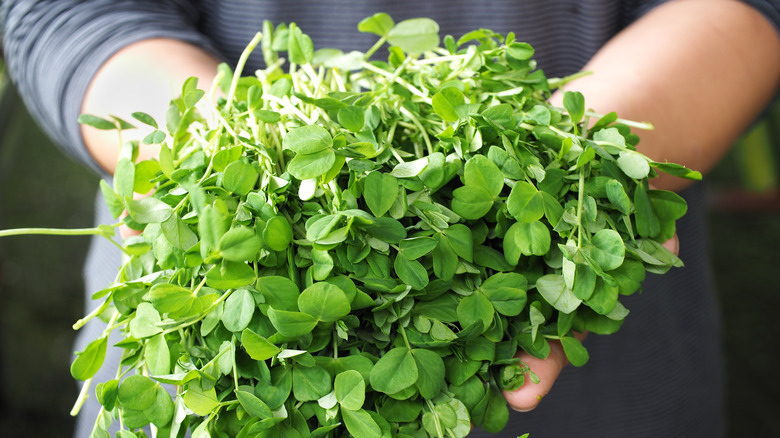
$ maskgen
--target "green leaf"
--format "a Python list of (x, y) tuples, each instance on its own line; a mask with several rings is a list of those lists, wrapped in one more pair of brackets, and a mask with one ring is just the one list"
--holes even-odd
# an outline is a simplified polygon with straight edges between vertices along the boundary
[(162, 330), (159, 326), (161, 319), (159, 312), (154, 307), (151, 303), (143, 302), (138, 305), (134, 318), (130, 321), (129, 326), (130, 332), (132, 336), (138, 339), (154, 336), (162, 331)]
[(307, 154), (297, 154), (288, 164), (287, 170), (291, 175), (300, 180), (304, 180), (321, 176), (327, 173), (336, 161), (336, 156), (333, 150), (329, 149), (325, 149), (315, 153)]
[(593, 294), (584, 303), (598, 314), (607, 315), (617, 306), (619, 291), (617, 285), (607, 283), (601, 278), (597, 278), (596, 281)]
[(318, 320), (313, 316), (307, 313), (274, 309), (269, 307), (268, 316), (272, 324), (281, 335), (288, 338), (295, 338), (310, 333), (316, 327)]
[(315, 318), (316, 320), (326, 322), (334, 322), (350, 313), (351, 306), (343, 290), (333, 284), (325, 282), (317, 282), (302, 291), (298, 299), (298, 306), (301, 312), (308, 314)]
[(89, 114), (80, 114), (77, 120), (80, 124), (85, 124), (94, 128), (102, 130), (112, 130), (117, 129), (117, 125), (112, 121), (107, 120), (97, 116)]
[(533, 48), (530, 44), (522, 42), (513, 42), (508, 44), (506, 48), (507, 55), (517, 60), (521, 60), (521, 61), (530, 59), (534, 54), (535, 52)]
[(206, 284), (210, 287), (217, 289), (233, 289), (248, 285), (256, 279), (256, 275), (252, 267), (244, 263), (234, 262), (227, 261), (213, 267), (206, 273)]
[(170, 373), (171, 369), (171, 365), (170, 350), (162, 332), (158, 334), (148, 339), (148, 340), (144, 349), (144, 358), (148, 367), (149, 371), (152, 375), (166, 375)]
[(293, 239), (293, 232), (290, 224), (284, 216), (274, 216), (268, 220), (263, 230), (263, 240), (268, 247), (275, 251), (285, 251), (291, 243)]
[(272, 358), (281, 351), (281, 349), (263, 337), (248, 328), (242, 331), (241, 338), (241, 343), (244, 348), (252, 359), (262, 361)]
[(375, 34), (381, 37), (386, 36), (388, 32), (392, 29), (395, 24), (391, 16), (386, 13), (381, 12), (375, 14), (360, 21), (358, 25), (358, 29), (360, 32), (371, 33)]
[(527, 286), (527, 282), (524, 276), (518, 273), (497, 273), (486, 279), (480, 287), (481, 292), (485, 295), (498, 313), (507, 316), (518, 316), (526, 304), (527, 298), (526, 292)]
[(437, 47), (439, 43), (439, 25), (434, 21), (427, 18), (412, 18), (397, 23), (387, 34), (387, 38), (390, 44), (400, 47), (405, 53), (422, 53), (433, 49)]
[(584, 96), (579, 91), (564, 91), (563, 103), (566, 110), (569, 114), (573, 123), (578, 124), (582, 119), (585, 112), (585, 107)]
[(457, 87), (444, 87), (432, 97), (432, 107), (435, 113), (448, 122), (456, 122), (460, 117), (456, 110), (457, 106), (465, 104), (465, 98), (462, 92)]
[(428, 237), (414, 237), (402, 240), (399, 245), (401, 251), (401, 255), (406, 258), (411, 260), (415, 260), (423, 256), (428, 254), (436, 247), (437, 243), (435, 239)]
[(484, 216), (488, 213), (494, 202), (492, 196), (485, 188), (477, 186), (463, 186), (453, 190), (453, 197), (451, 206), (452, 210), (460, 216), (467, 220), (475, 220)]
[(273, 413), (267, 404), (250, 392), (237, 389), (235, 391), (236, 397), (241, 405), (249, 414), (262, 419), (273, 418)]
[(534, 255), (543, 256), (549, 252), (551, 243), (551, 235), (549, 229), (540, 220), (528, 223), (524, 222), (516, 222), (508, 229), (504, 237), (503, 246), (507, 261), (513, 265), (517, 264), (521, 255), (531, 256)]
[(419, 375), (417, 364), (409, 349), (398, 347), (389, 350), (376, 362), (370, 373), (370, 384), (374, 390), (388, 394), (395, 394), (413, 385), (417, 382)]
[(286, 277), (276, 276), (262, 276), (258, 278), (256, 286), (260, 291), (264, 298), (266, 304), (275, 309), (279, 310), (298, 311), (298, 306), (297, 304), (300, 291), (295, 283)]
[(94, 376), (102, 366), (105, 359), (108, 341), (107, 337), (101, 337), (90, 342), (85, 349), (77, 353), (77, 355), (71, 366), (70, 370), (71, 374), (75, 379), (84, 381)]
[[(189, 383), (187, 390), (183, 394), (183, 403), (198, 416), (204, 417), (212, 413), (220, 404), (214, 388), (206, 390), (202, 389), (195, 381)], [(139, 376), (132, 376), (129, 378), (136, 377), (141, 377)], [(120, 398), (121, 396), (121, 385), (120, 387)]]
[(259, 174), (251, 164), (241, 161), (235, 161), (226, 166), (223, 177), (222, 184), (225, 189), (240, 196), (245, 196), (252, 190), (258, 178)]
[(173, 214), (173, 209), (166, 203), (154, 197), (147, 197), (136, 200), (126, 198), (125, 200), (128, 212), (132, 219), (140, 224), (157, 223), (163, 222)]
[(475, 292), (468, 296), (462, 298), (457, 307), (457, 315), (462, 328), (466, 328), (477, 322), (481, 322), (483, 330), (488, 328), (492, 324), (495, 310), (488, 298), (483, 294), (479, 292)]
[(101, 179), (99, 183), (99, 186), (106, 205), (111, 215), (114, 219), (118, 218), (124, 211), (125, 207), (121, 197), (116, 193), (106, 181)]
[(184, 308), (191, 306), (192, 302), (195, 298), (193, 292), (189, 289), (177, 285), (164, 283), (159, 283), (152, 286), (149, 292), (151, 302), (155, 309), (162, 314), (178, 312)]
[(157, 398), (157, 389), (159, 385), (148, 377), (137, 375), (131, 375), (121, 382), (118, 391), (118, 400), (124, 407), (134, 410), (142, 411), (152, 406), (155, 402)]
[(632, 205), (630, 199), (626, 193), (622, 184), (618, 181), (614, 179), (609, 179), (605, 186), (607, 196), (609, 200), (613, 205), (616, 208), (624, 215), (629, 215), (632, 209)]
[(417, 260), (409, 259), (401, 255), (397, 255), (394, 260), (394, 269), (399, 278), (402, 281), (416, 290), (421, 290), (427, 286), (429, 280), (427, 271), (423, 265), (419, 262)]
[(334, 389), (336, 398), (343, 409), (352, 411), (356, 411), (361, 409), (365, 401), (366, 382), (358, 371), (352, 370), (347, 370), (336, 375), (334, 383)]
[(122, 156), (117, 162), (114, 174), (114, 186), (117, 193), (122, 199), (128, 198), (132, 198), (135, 181), (135, 166), (131, 160)]
[(619, 168), (628, 176), (635, 179), (640, 179), (647, 178), (650, 170), (650, 167), (648, 158), (638, 152), (630, 151), (622, 151), (619, 155), (617, 162)]
[(518, 181), (512, 189), (507, 200), (507, 208), (510, 214), (519, 222), (525, 222), (527, 223), (537, 221), (544, 215), (544, 203), (543, 198), (539, 191), (531, 184), (525, 181)]
[(362, 409), (355, 411), (345, 409), (341, 411), (343, 420), (346, 427), (350, 434), (355, 437), (368, 438), (379, 438), (383, 437), (382, 430), (376, 422), (368, 412)]
[(333, 140), (328, 130), (319, 125), (306, 125), (301, 127), (290, 130), (283, 138), (283, 148), (291, 150), (297, 154), (313, 154), (331, 148)]
[(159, 385), (156, 386), (155, 400), (152, 405), (144, 410), (143, 413), (147, 420), (159, 428), (164, 427), (170, 423), (174, 412), (174, 405), (172, 400), (166, 389)]
[(363, 188), (363, 198), (374, 216), (379, 217), (384, 215), (394, 204), (398, 193), (398, 183), (396, 178), (391, 175), (378, 172), (372, 172), (364, 179)]
[(251, 320), (255, 309), (255, 302), (251, 292), (246, 289), (236, 289), (225, 301), (223, 313), (221, 319), (225, 327), (232, 332), (239, 332), (245, 329)]
[(442, 231), (443, 235), (447, 239), (453, 250), (459, 257), (469, 262), (473, 262), (473, 247), (474, 245), (473, 234), (470, 228), (463, 224), (454, 224)]
[(304, 34), (294, 23), (290, 23), (289, 27), (288, 42), (288, 54), (290, 62), (298, 64), (307, 64), (311, 62), (314, 52), (312, 40), (309, 36)]
[(198, 237), (182, 219), (180, 216), (172, 214), (168, 219), (161, 223), (161, 228), (167, 240), (175, 247), (183, 251), (187, 251), (188, 250), (198, 243)]
[(220, 238), (217, 249), (222, 257), (226, 260), (233, 262), (238, 262), (251, 261), (256, 259), (263, 243), (252, 228), (238, 226), (229, 230)]
[(483, 188), (489, 193), (491, 198), (497, 197), (501, 192), (504, 185), (504, 177), (500, 169), (491, 161), (483, 155), (476, 155), (467, 161), (464, 167), (464, 182), (466, 186)]
[(656, 215), (648, 193), (642, 184), (636, 186), (634, 194), (634, 200), (636, 227), (638, 234), (643, 237), (653, 237), (657, 235), (661, 232), (661, 226), (658, 218)]
[(560, 341), (567, 358), (571, 364), (577, 367), (580, 367), (586, 364), (589, 359), (589, 355), (588, 352), (579, 340), (571, 336), (565, 336), (560, 339)]
[(337, 120), (343, 127), (352, 132), (358, 132), (363, 129), (364, 121), (364, 111), (362, 108), (354, 106), (347, 106), (340, 109), (337, 114)]
[(332, 378), (326, 369), (318, 366), (309, 367), (299, 366), (294, 366), (292, 373), (292, 388), (295, 399), (299, 401), (310, 401), (317, 400), (331, 392), (332, 388)]
[(582, 300), (576, 297), (572, 291), (567, 287), (563, 277), (561, 275), (547, 274), (536, 280), (536, 288), (545, 300), (556, 309), (564, 313), (571, 313), (579, 306)]
[(444, 363), (440, 355), (433, 351), (426, 349), (419, 348), (410, 350), (415, 360), (418, 371), (418, 379), (416, 384), (421, 396), (427, 399), (433, 399), (441, 393), (445, 378), (445, 368)]
[(620, 235), (616, 231), (609, 229), (602, 229), (595, 234), (590, 241), (594, 246), (589, 248), (589, 254), (601, 269), (605, 271), (609, 271), (618, 267), (622, 264), (625, 256), (625, 245)]

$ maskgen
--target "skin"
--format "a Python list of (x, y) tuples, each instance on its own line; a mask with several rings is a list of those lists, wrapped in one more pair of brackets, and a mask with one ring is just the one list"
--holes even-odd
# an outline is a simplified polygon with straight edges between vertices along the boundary
[[(599, 113), (615, 111), (625, 119), (653, 122), (654, 130), (641, 133), (640, 151), (657, 161), (669, 160), (705, 172), (714, 165), (773, 97), (780, 83), (780, 38), (775, 28), (759, 13), (747, 5), (732, 0), (679, 0), (659, 6), (609, 41), (586, 66), (593, 74), (570, 83), (566, 88), (583, 92), (588, 107)], [(218, 61), (213, 56), (194, 46), (176, 40), (154, 39), (132, 44), (116, 54), (97, 73), (84, 99), (83, 112), (99, 115), (112, 114), (127, 119), (132, 111), (145, 111), (161, 121), (176, 86), (191, 76), (200, 77), (200, 87), (207, 87), (213, 79)], [(524, 354), (519, 355), (542, 380), (538, 385), (528, 382), (515, 392), (504, 394), (510, 406), (519, 411), (533, 410), (550, 389), (567, 362), (559, 343), (553, 343), (548, 359), (540, 360)], [(82, 130), (86, 145), (101, 166), (112, 173), (119, 153), (115, 135), (84, 126)], [(690, 181), (662, 175), (655, 183), (656, 187), (672, 190), (683, 189)], [(141, 150), (141, 158), (156, 156), (157, 151), (148, 147)], [(562, 107), (561, 95), (557, 93), (551, 100)], [(676, 238), (667, 243), (675, 252), (678, 244)]]

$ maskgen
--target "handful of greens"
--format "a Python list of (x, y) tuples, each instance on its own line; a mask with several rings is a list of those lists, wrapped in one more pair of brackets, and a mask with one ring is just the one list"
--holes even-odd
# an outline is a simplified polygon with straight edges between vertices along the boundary
[[(72, 376), (85, 382), (82, 400), (104, 359), (110, 331), (122, 330), (123, 363), (114, 380), (95, 385), (102, 408), (92, 436), (107, 437), (110, 423), (121, 420), (121, 437), (145, 436), (141, 428), (153, 424), (157, 436), (238, 437), (354, 436), (359, 437), (465, 437), (473, 424), (493, 432), (503, 429), (509, 415), (501, 389), (515, 389), (536, 376), (514, 356), (521, 350), (546, 358), (551, 340), (560, 341), (571, 364), (584, 365), (589, 355), (571, 331), (615, 332), (629, 312), (618, 299), (639, 290), (646, 271), (661, 273), (682, 263), (660, 245), (674, 235), (675, 221), (686, 212), (685, 200), (670, 192), (649, 189), (647, 180), (659, 170), (691, 179), (701, 176), (679, 165), (654, 162), (634, 150), (638, 139), (614, 113), (600, 116), (587, 112), (582, 94), (565, 92), (563, 109), (547, 103), (551, 91), (569, 79), (549, 80), (535, 65), (532, 46), (484, 29), (440, 41), (436, 22), (421, 18), (396, 23), (384, 13), (362, 20), (358, 29), (378, 35), (377, 44), (365, 53), (313, 50), (312, 42), (295, 24), (264, 27), (247, 49), (234, 73), (222, 65), (219, 82), (224, 98), (207, 97), (190, 78), (168, 112), (164, 130), (146, 113), (134, 113), (134, 119), (154, 129), (142, 142), (161, 145), (159, 159), (134, 163), (131, 149), (118, 163), (113, 186), (101, 181), (101, 189), (115, 218), (128, 211), (123, 223), (143, 232), (121, 243), (126, 258), (114, 284), (94, 295), (104, 304), (77, 325), (97, 315), (109, 321), (105, 333), (76, 356)], [(240, 77), (247, 55), (260, 43), (267, 67), (254, 76)], [(101, 129), (129, 129), (130, 122), (84, 115), (81, 121)], [(389, 42), (387, 61), (369, 61), (371, 54)], [(103, 226), (93, 231), (111, 238), (114, 227)], [(133, 194), (154, 191), (152, 196), (134, 200)], [(176, 385), (173, 397), (161, 384)]]

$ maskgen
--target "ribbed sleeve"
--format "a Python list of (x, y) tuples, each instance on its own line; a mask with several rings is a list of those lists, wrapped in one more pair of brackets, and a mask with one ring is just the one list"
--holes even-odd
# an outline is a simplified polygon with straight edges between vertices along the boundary
[(41, 1), (22, 0), (18, 1), (3, 1), (0, 10), (2, 21), (3, 42), (8, 72), (28, 108), (43, 129), (59, 144), (75, 157), (100, 173), (99, 167), (84, 146), (77, 120), (88, 85), (99, 68), (112, 54), (131, 43), (150, 38), (169, 37), (208, 47), (208, 41), (195, 31), (196, 12), (191, 3), (183, 0), (145, 0), (131, 1), (103, 0), (87, 1), (57, 0)]

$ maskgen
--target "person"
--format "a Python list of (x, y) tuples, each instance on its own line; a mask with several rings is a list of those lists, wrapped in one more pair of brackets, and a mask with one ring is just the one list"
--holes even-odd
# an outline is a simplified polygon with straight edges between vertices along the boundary
[[(775, 96), (780, 80), (780, 2), (763, 0), (722, 0), (630, 1), (568, 0), (530, 1), (495, 0), (488, 2), (457, 0), (423, 2), (404, 0), (346, 1), (141, 0), (41, 1), (22, 0), (2, 2), (3, 41), (9, 74), (38, 122), (64, 149), (100, 174), (110, 176), (119, 153), (114, 135), (76, 124), (79, 113), (127, 117), (132, 111), (145, 111), (160, 120), (174, 89), (191, 75), (208, 85), (222, 59), (233, 64), (262, 21), (297, 23), (318, 46), (364, 51), (374, 39), (355, 30), (358, 20), (383, 10), (398, 20), (425, 15), (439, 22), (443, 34), (460, 35), (475, 28), (489, 28), (501, 33), (512, 32), (535, 47), (539, 66), (552, 78), (587, 69), (594, 73), (572, 82), (567, 88), (583, 92), (588, 106), (598, 112), (616, 111), (624, 118), (652, 122), (657, 129), (644, 133), (638, 149), (658, 161), (672, 161), (706, 173)], [(587, 437), (716, 437), (725, 435), (722, 353), (718, 342), (719, 322), (708, 265), (702, 184), (687, 187), (684, 180), (663, 176), (654, 182), (658, 187), (679, 191), (689, 203), (689, 213), (679, 222), (680, 256), (687, 266), (662, 276), (649, 276), (640, 293), (623, 301), (632, 311), (622, 329), (615, 335), (587, 337), (591, 360), (584, 368), (567, 367), (559, 346), (543, 361), (527, 359), (542, 381), (539, 385), (528, 384), (506, 398), (514, 410), (503, 436), (529, 432), (535, 438), (572, 436)], [(94, 241), (85, 271), (88, 295), (111, 282), (120, 256), (102, 241)], [(97, 406), (89, 405), (80, 419), (77, 436), (88, 436)], [(98, 200), (97, 222), (106, 224), (112, 220)], [(257, 53), (248, 60), (247, 72), (263, 65)], [(88, 326), (81, 336), (81, 347), (95, 335)], [(154, 149), (142, 149), (142, 156), (154, 156)]]

